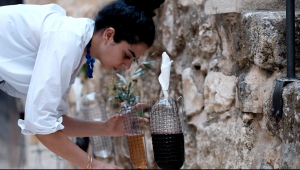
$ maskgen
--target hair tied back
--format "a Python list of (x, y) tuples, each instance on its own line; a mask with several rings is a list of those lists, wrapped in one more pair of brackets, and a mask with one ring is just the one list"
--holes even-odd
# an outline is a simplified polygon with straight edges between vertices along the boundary
[(152, 17), (156, 15), (153, 11), (158, 8), (159, 8), (162, 3), (164, 3), (165, 0), (124, 0), (126, 4), (130, 6), (134, 6), (140, 8), (143, 12), (144, 10), (145, 14), (150, 15)]

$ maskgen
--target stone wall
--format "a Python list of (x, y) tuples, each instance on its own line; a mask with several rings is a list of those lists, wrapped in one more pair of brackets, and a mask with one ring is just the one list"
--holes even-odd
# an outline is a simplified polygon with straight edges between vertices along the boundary
[[(299, 157), (300, 153), (299, 140), (299, 123), (298, 94), (299, 82), (288, 84), (283, 91), (283, 116), (280, 120), (271, 115), (273, 89), (276, 79), (286, 76), (285, 4), (285, 0), (263, 0), (259, 1), (251, 0), (167, 0), (157, 12), (157, 16), (154, 18), (157, 26), (157, 37), (153, 46), (148, 50), (146, 56), (156, 51), (156, 54), (150, 59), (156, 61), (155, 68), (160, 69), (162, 51), (166, 51), (174, 62), (171, 71), (170, 95), (175, 97), (184, 96), (185, 124), (185, 140), (186, 162), (187, 168), (260, 168), (264, 169), (293, 168), (300, 168)], [(104, 1), (50, 0), (61, 5), (67, 10), (69, 15), (90, 17), (95, 9), (95, 4), (99, 5)], [(159, 72), (148, 74), (146, 80), (140, 83), (141, 93), (141, 102), (156, 101), (161, 97), (161, 91), (158, 80)], [(85, 82), (84, 92), (92, 89), (101, 90), (112, 74), (102, 69), (99, 62), (97, 64), (94, 79)], [(300, 13), (296, 12), (296, 58), (297, 74), (299, 69), (300, 48)], [(150, 168), (158, 168), (154, 165), (150, 134), (148, 130), (147, 135), (148, 158)], [(117, 165), (126, 168), (130, 168), (122, 154), (121, 150), (117, 148)], [(129, 77), (137, 66), (133, 65), (131, 70), (126, 72), (119, 72)], [(28, 3), (47, 3), (51, 1), (41, 1), (27, 0)], [(296, 9), (300, 8), (300, 1), (296, 0)], [(120, 139), (116, 138), (116, 144)]]
[(23, 112), (24, 114), (24, 106), (20, 99), (14, 98), (8, 95), (2, 91), (0, 91), (0, 143), (1, 147), (0, 154), (0, 168), (2, 169), (17, 168), (21, 168), (23, 163), (26, 159), (25, 154), (25, 147), (24, 149), (25, 143), (24, 136), (20, 133), (20, 129), (17, 124), (20, 117), (20, 113)]

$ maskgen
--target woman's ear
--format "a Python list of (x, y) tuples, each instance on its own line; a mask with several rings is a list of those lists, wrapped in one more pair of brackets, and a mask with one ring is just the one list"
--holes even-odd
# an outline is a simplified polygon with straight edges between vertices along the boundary
[(111, 41), (112, 41), (115, 34), (115, 29), (111, 27), (109, 28), (108, 28), (104, 31), (103, 36), (103, 40), (105, 43), (106, 44)]

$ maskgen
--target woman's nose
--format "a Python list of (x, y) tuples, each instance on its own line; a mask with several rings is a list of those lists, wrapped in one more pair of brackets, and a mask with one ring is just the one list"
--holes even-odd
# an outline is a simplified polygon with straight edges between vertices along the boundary
[(132, 64), (131, 60), (130, 62), (127, 62), (123, 63), (123, 66), (125, 70), (129, 70), (131, 66), (131, 62)]

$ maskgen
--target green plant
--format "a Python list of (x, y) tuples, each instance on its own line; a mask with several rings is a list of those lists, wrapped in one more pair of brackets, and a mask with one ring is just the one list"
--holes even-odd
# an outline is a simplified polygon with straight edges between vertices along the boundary
[(77, 75), (77, 77), (80, 77), (80, 74), (84, 74), (84, 78), (85, 80), (88, 79), (87, 72), (87, 65), (85, 62), (82, 67), (80, 69)]
[[(125, 102), (125, 101), (129, 104), (134, 104), (136, 100), (136, 96), (140, 95), (139, 94), (139, 90), (137, 85), (139, 76), (140, 78), (141, 76), (143, 81), (144, 81), (146, 77), (146, 73), (150, 70), (154, 72), (156, 72), (152, 65), (155, 61), (143, 61), (139, 66), (135, 72), (131, 75), (130, 81), (126, 81), (125, 77), (117, 73), (113, 76), (110, 79), (107, 85), (104, 85), (107, 87), (108, 93), (108, 97), (112, 98), (115, 102), (120, 103)], [(154, 53), (149, 56), (150, 57), (154, 55)]]

